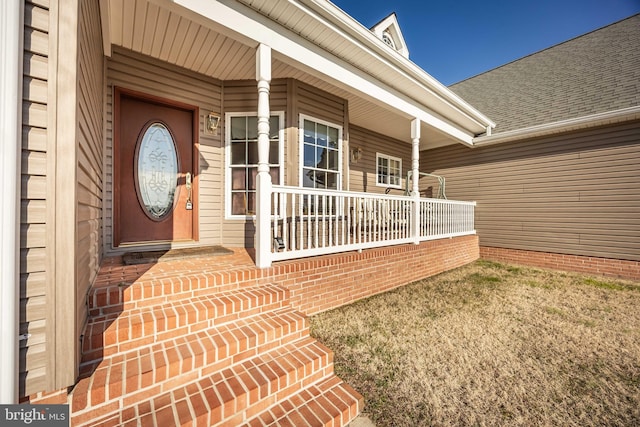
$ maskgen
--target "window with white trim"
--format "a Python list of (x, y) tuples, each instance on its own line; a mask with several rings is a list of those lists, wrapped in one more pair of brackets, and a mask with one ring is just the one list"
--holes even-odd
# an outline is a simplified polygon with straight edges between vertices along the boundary
[(377, 175), (376, 185), (395, 188), (401, 188), (402, 159), (395, 157), (379, 153), (376, 153)]
[(341, 189), (342, 173), (341, 169), (342, 161), (342, 127), (334, 124), (300, 114), (300, 180), (301, 186), (306, 187), (324, 189)]
[[(226, 113), (226, 142), (225, 146), (226, 158), (226, 213), (229, 218), (245, 218), (255, 215), (256, 203), (256, 182), (258, 162), (258, 150), (257, 113)], [(283, 177), (284, 131), (284, 112), (278, 112), (270, 116), (269, 153), (269, 163), (271, 179), (274, 185), (281, 185)]]

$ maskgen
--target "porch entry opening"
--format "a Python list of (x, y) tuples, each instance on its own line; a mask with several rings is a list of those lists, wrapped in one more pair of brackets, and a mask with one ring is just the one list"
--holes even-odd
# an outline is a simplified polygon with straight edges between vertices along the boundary
[(116, 88), (114, 115), (114, 245), (197, 240), (197, 189), (196, 162), (197, 108), (150, 96)]

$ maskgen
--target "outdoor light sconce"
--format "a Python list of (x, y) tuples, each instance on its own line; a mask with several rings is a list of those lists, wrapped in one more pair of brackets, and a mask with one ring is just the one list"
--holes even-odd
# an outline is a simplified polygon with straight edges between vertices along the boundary
[(357, 163), (362, 157), (363, 151), (360, 147), (355, 147), (351, 149), (351, 160), (353, 163)]
[(206, 116), (205, 117), (205, 133), (212, 135), (216, 135), (217, 129), (219, 125), (220, 120), (220, 116), (215, 113), (211, 112)]
[(280, 251), (285, 249), (285, 245), (282, 237), (274, 237), (274, 246), (276, 250)]

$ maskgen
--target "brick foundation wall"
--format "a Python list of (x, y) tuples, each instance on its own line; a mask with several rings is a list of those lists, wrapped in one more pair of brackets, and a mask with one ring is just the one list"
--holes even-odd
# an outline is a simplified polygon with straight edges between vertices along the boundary
[(418, 245), (403, 245), (365, 250), (361, 253), (353, 252), (295, 261), (294, 263), (303, 263), (303, 267), (289, 273), (273, 275), (273, 280), (289, 289), (291, 305), (306, 314), (311, 315), (351, 303), (364, 298), (473, 262), (479, 258), (479, 245), (477, 235), (468, 236), (424, 242)]
[(552, 253), (512, 249), (482, 246), (480, 249), (480, 257), (483, 259), (501, 262), (510, 262), (524, 265), (569, 271), (620, 278), (635, 280), (640, 280), (640, 262), (614, 259)]

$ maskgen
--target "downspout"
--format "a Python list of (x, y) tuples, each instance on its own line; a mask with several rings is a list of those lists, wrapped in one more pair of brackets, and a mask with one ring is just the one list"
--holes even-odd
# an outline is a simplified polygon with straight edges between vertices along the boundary
[(23, 19), (23, 0), (3, 0), (0, 4), (0, 50), (3, 54), (0, 69), (0, 237), (0, 404), (12, 404), (18, 402), (18, 379), (19, 365), (18, 361), (19, 343), (19, 256), (20, 214), (21, 130)]

